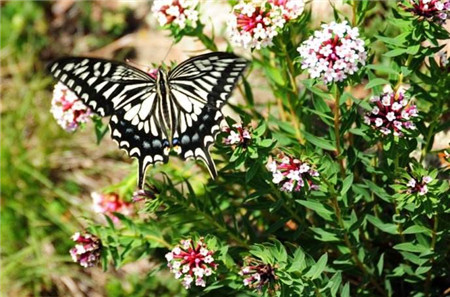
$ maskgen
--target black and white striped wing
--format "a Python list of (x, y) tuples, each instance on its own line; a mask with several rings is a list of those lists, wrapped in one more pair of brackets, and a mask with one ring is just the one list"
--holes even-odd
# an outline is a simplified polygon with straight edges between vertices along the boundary
[(110, 129), (112, 138), (117, 142), (120, 148), (125, 150), (130, 157), (137, 158), (139, 163), (139, 185), (142, 189), (146, 168), (152, 163), (168, 161), (168, 156), (163, 153), (163, 139), (168, 139), (163, 134), (153, 114), (158, 102), (155, 86), (155, 80), (148, 74), (138, 69), (122, 63), (102, 59), (70, 57), (57, 60), (50, 64), (49, 68), (52, 75), (68, 87), (88, 106), (96, 113), (101, 116), (110, 116)]
[(247, 65), (246, 60), (229, 53), (216, 52), (194, 57), (185, 61), (169, 72), (169, 82), (172, 99), (178, 106), (178, 129), (175, 135), (178, 139), (181, 150), (179, 154), (183, 159), (192, 158), (203, 160), (214, 178), (217, 174), (215, 165), (209, 153), (209, 149), (220, 130), (220, 123), (223, 118), (221, 108), (230, 96), (232, 91)]

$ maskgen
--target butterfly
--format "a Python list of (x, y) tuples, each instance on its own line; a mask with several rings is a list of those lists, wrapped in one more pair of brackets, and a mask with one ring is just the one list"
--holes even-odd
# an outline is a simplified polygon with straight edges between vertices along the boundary
[(223, 116), (221, 109), (231, 94), (239, 78), (243, 73), (248, 63), (245, 59), (227, 52), (214, 52), (193, 57), (181, 63), (169, 71), (160, 68), (152, 75), (125, 63), (104, 59), (80, 57), (68, 57), (55, 60), (48, 65), (49, 72), (58, 80), (71, 90), (96, 114), (102, 117), (110, 116), (109, 125), (112, 139), (131, 157), (138, 159), (138, 187), (143, 189), (146, 169), (152, 164), (168, 162), (170, 150), (174, 150), (183, 159), (195, 158), (204, 162), (213, 178), (217, 177), (217, 171), (209, 150), (220, 130), (219, 126)]

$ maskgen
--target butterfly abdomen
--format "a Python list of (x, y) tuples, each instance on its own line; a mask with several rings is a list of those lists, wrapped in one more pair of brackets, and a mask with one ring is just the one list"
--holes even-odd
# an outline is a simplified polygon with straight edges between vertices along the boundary
[[(165, 133), (166, 139), (172, 140), (177, 126), (177, 116), (175, 110), (175, 106), (173, 101), (171, 97), (170, 87), (168, 81), (167, 73), (160, 68), (158, 71), (158, 74), (156, 84), (156, 92), (158, 93), (159, 107), (159, 121)], [(167, 144), (165, 152), (167, 154), (169, 153), (170, 147), (169, 141), (166, 141)]]

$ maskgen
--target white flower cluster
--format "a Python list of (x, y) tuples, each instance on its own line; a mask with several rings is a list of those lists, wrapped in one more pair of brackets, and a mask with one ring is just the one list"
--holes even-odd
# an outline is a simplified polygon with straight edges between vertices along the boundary
[(77, 244), (70, 250), (70, 254), (74, 262), (78, 262), (82, 266), (86, 268), (91, 267), (98, 263), (101, 255), (101, 249), (102, 245), (100, 239), (94, 235), (86, 232), (82, 234), (80, 232), (76, 232), (71, 238)]
[(412, 121), (412, 118), (419, 116), (416, 106), (411, 104), (404, 94), (402, 90), (393, 91), (389, 87), (384, 89), (387, 91), (379, 96), (373, 96), (370, 100), (374, 106), (370, 112), (365, 115), (364, 121), (367, 125), (371, 125), (375, 129), (380, 130), (381, 134), (388, 135), (392, 133), (395, 136), (403, 137), (405, 131), (417, 129), (415, 125)]
[(76, 94), (69, 89), (63, 84), (63, 83), (59, 82), (55, 85), (54, 89), (52, 101), (52, 105), (50, 110), (59, 125), (67, 131), (72, 132), (76, 130), (81, 124), (86, 123), (92, 114), (91, 110), (78, 98)]
[(206, 285), (205, 278), (213, 274), (213, 272), (218, 268), (213, 257), (213, 251), (209, 251), (201, 238), (194, 246), (194, 242), (190, 239), (181, 241), (181, 245), (174, 248), (168, 253), (165, 256), (168, 262), (168, 267), (175, 275), (175, 279), (182, 279), (182, 285), (188, 290), (194, 282), (196, 286), (205, 287)]
[(322, 25), (323, 30), (317, 31), (297, 49), (302, 59), (302, 69), (307, 69), (312, 79), (321, 77), (326, 84), (334, 82), (341, 82), (346, 79), (348, 75), (351, 75), (358, 71), (360, 64), (365, 65), (367, 54), (364, 47), (364, 41), (358, 37), (359, 33), (358, 28), (352, 28), (345, 22), (326, 24)]
[(238, 46), (246, 48), (254, 48), (258, 49), (272, 45), (272, 40), (284, 26), (288, 21), (297, 18), (303, 12), (304, 6), (303, 0), (242, 0), (234, 6), (230, 15), (228, 22), (228, 35), (230, 36), (231, 42)]
[(411, 8), (406, 8), (405, 10), (414, 14), (422, 18), (441, 24), (445, 23), (447, 19), (450, 15), (450, 0), (410, 0)]
[(267, 169), (272, 172), (273, 178), (272, 182), (280, 187), (280, 190), (287, 192), (299, 191), (307, 185), (307, 189), (311, 189), (314, 190), (318, 188), (313, 179), (319, 176), (319, 172), (311, 168), (311, 165), (289, 156), (285, 156), (281, 154), (277, 157), (279, 158), (269, 161), (267, 165)]
[(196, 27), (199, 19), (199, 14), (198, 10), (199, 0), (155, 0), (152, 7), (152, 12), (155, 14), (158, 21), (161, 26), (169, 25), (173, 25), (183, 29), (188, 26), (194, 28)]
[(427, 184), (431, 182), (433, 180), (430, 176), (426, 176), (422, 178), (420, 182), (414, 178), (411, 178), (408, 182), (406, 186), (408, 187), (408, 192), (411, 193), (417, 193), (421, 196), (425, 195), (428, 193), (428, 189)]
[(252, 138), (250, 132), (247, 127), (243, 127), (241, 123), (235, 123), (230, 127), (226, 127), (222, 130), (225, 130), (223, 131), (229, 134), (224, 140), (225, 145), (243, 145), (245, 148), (249, 142), (250, 142)]

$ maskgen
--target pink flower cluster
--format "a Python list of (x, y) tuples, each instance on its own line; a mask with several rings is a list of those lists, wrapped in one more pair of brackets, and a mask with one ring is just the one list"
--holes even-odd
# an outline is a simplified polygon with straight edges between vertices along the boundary
[(392, 135), (402, 137), (405, 131), (417, 129), (415, 125), (412, 121), (412, 118), (419, 116), (416, 106), (409, 103), (402, 90), (395, 91), (388, 91), (379, 96), (374, 96), (370, 100), (374, 106), (371, 111), (366, 114), (364, 118), (364, 122), (369, 125), (378, 130), (385, 135), (394, 134)]
[(334, 82), (342, 82), (350, 75), (354, 74), (359, 69), (359, 65), (365, 65), (367, 54), (364, 47), (364, 41), (358, 37), (359, 33), (358, 28), (351, 28), (346, 21), (340, 23), (322, 24), (323, 30), (314, 32), (314, 35), (304, 42), (297, 49), (302, 60), (302, 69), (308, 69), (311, 78), (321, 78), (326, 84)]
[(304, 0), (242, 0), (233, 7), (228, 23), (228, 32), (231, 40), (235, 45), (247, 48), (254, 48), (258, 49), (272, 45), (272, 40), (284, 26), (289, 21), (298, 18), (304, 10)]
[(291, 192), (295, 191), (298, 192), (308, 184), (308, 188), (313, 190), (317, 189), (317, 185), (313, 183), (313, 179), (319, 176), (318, 171), (314, 170), (311, 165), (307, 163), (291, 157), (280, 154), (277, 159), (274, 159), (268, 162), (267, 167), (270, 172), (272, 172), (272, 182), (278, 185), (282, 191)]
[(248, 286), (250, 288), (255, 288), (261, 290), (265, 285), (269, 286), (274, 283), (277, 278), (275, 273), (275, 269), (272, 265), (263, 263), (259, 260), (252, 258), (247, 258), (247, 266), (245, 266), (240, 270), (239, 274), (244, 277), (243, 284), (244, 282), (244, 286)]
[(101, 240), (94, 235), (89, 233), (85, 233), (81, 234), (78, 232), (72, 236), (72, 240), (76, 242), (76, 246), (70, 249), (70, 254), (74, 262), (78, 262), (81, 266), (86, 267), (91, 267), (95, 265), (99, 261), (101, 254)]
[(218, 266), (214, 261), (215, 261), (213, 257), (214, 252), (207, 249), (206, 245), (202, 239), (194, 243), (192, 239), (181, 240), (181, 245), (178, 245), (165, 255), (168, 262), (168, 267), (175, 275), (176, 280), (182, 278), (182, 284), (188, 290), (194, 282), (196, 286), (205, 287), (206, 285), (205, 277), (211, 276)]
[(243, 127), (242, 124), (236, 123), (229, 127), (224, 127), (223, 131), (229, 134), (224, 140), (225, 145), (240, 145), (244, 147), (247, 147), (252, 138), (250, 132), (247, 127)]
[(101, 194), (94, 192), (90, 194), (93, 200), (93, 207), (95, 212), (105, 214), (109, 216), (113, 221), (113, 222), (118, 223), (119, 219), (113, 214), (114, 212), (123, 214), (124, 215), (129, 215), (133, 214), (134, 210), (132, 204), (122, 200), (117, 193), (113, 193), (105, 194)]
[(408, 182), (406, 186), (408, 187), (408, 193), (413, 194), (413, 193), (417, 193), (421, 196), (425, 195), (428, 193), (428, 189), (427, 184), (431, 182), (433, 179), (429, 176), (423, 176), (419, 182), (419, 180), (412, 177)]
[(172, 25), (183, 29), (186, 27), (196, 28), (199, 18), (199, 14), (198, 10), (199, 0), (155, 0), (152, 7), (152, 12), (155, 14), (158, 21), (161, 26)]
[(63, 84), (63, 83), (59, 82), (55, 85), (54, 89), (52, 101), (52, 105), (50, 110), (59, 125), (67, 131), (72, 132), (76, 130), (79, 126), (87, 122), (87, 121), (92, 115), (91, 111), (77, 96), (77, 95), (68, 88)]
[(409, 2), (412, 7), (405, 7), (405, 10), (424, 19), (442, 24), (446, 22), (446, 20), (450, 14), (450, 0), (409, 0)]

